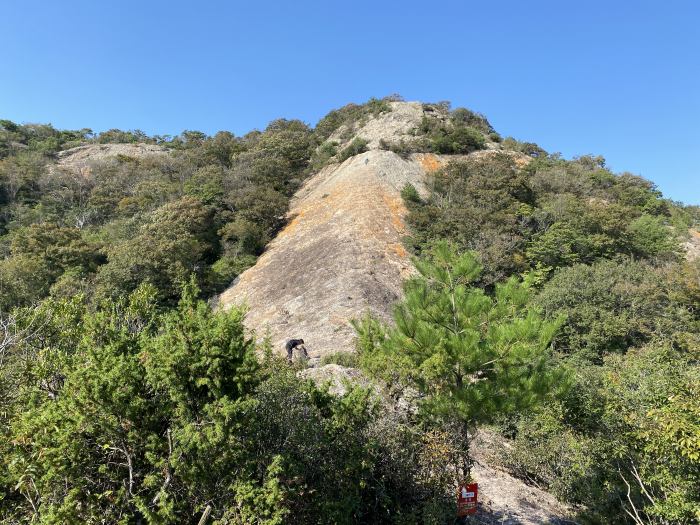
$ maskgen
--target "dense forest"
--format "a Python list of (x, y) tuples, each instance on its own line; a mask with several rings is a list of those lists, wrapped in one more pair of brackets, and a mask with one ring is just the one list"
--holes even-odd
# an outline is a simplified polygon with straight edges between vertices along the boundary
[[(533, 144), (501, 137), (481, 115), (443, 103), (425, 105), (425, 117), (411, 139), (381, 144), (403, 157), (422, 151), (455, 157), (430, 177), (427, 196), (410, 185), (402, 190), (410, 233), (405, 240), (419, 273), (408, 282), (391, 326), (370, 317), (356, 320), (358, 354), (336, 359), (361, 370), (377, 387), (355, 386), (341, 397), (302, 379), (262, 341), (252, 340), (243, 327), (244, 310), (214, 311), (206, 301), (252, 264), (283, 225), (290, 198), (306, 179), (324, 166), (366, 151), (367, 143), (351, 134), (355, 126), (390, 109), (389, 98), (335, 109), (313, 126), (283, 118), (241, 137), (223, 131), (211, 136), (192, 130), (175, 137), (150, 136), (138, 131), (68, 131), (0, 119), (0, 523), (198, 523), (205, 515), (213, 523), (450, 523), (454, 514), (454, 479), (469, 474), (471, 436), (486, 426), (509, 441), (500, 456), (501, 466), (572, 505), (579, 523), (697, 523), (700, 517), (700, 261), (687, 259), (682, 244), (700, 221), (700, 208), (666, 200), (652, 183), (629, 173), (612, 174), (601, 157), (562, 158)], [(94, 144), (153, 144), (163, 153), (141, 157), (121, 155), (94, 163), (88, 176), (57, 163), (61, 151)], [(393, 400), (412, 391), (416, 400), (398, 411)], [(490, 155), (467, 155), (490, 147)]]

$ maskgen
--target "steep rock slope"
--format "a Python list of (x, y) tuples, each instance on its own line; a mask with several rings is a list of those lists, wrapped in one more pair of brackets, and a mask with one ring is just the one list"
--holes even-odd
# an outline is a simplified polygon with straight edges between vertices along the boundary
[(404, 215), (406, 211), (399, 192), (406, 183), (422, 188), (426, 165), (439, 164), (437, 160), (419, 154), (405, 160), (390, 151), (372, 150), (350, 158), (340, 165), (328, 167), (307, 181), (292, 201), (288, 224), (272, 242), (254, 267), (243, 273), (234, 285), (220, 296), (220, 304), (225, 308), (233, 304), (246, 304), (250, 310), (245, 322), (261, 336), (269, 335), (274, 347), (280, 349), (286, 338), (303, 337), (313, 357), (336, 351), (352, 349), (354, 333), (349, 321), (360, 317), (368, 310), (385, 319), (389, 319), (392, 304), (399, 298), (402, 280), (414, 270), (400, 240), (405, 233)]
[[(382, 149), (382, 140), (389, 142), (412, 138), (426, 115), (442, 121), (448, 117), (418, 102), (390, 102), (391, 110), (353, 124), (343, 124), (327, 140), (344, 146), (358, 136), (367, 142), (368, 151), (327, 167), (309, 179), (292, 200), (288, 224), (270, 244), (255, 266), (243, 273), (237, 281), (217, 299), (224, 309), (234, 304), (245, 304), (249, 309), (245, 324), (260, 336), (269, 336), (274, 348), (281, 352), (285, 339), (303, 337), (313, 358), (334, 352), (352, 350), (354, 334), (350, 321), (369, 311), (386, 321), (390, 318), (393, 305), (400, 296), (403, 280), (414, 271), (409, 257), (402, 245), (402, 238), (406, 233), (404, 218), (406, 211), (399, 192), (409, 182), (421, 192), (425, 191), (425, 175), (457, 156), (413, 154), (406, 158)], [(492, 149), (471, 153), (475, 158), (494, 154), (498, 144), (491, 144)], [(508, 151), (522, 165), (532, 158)]]

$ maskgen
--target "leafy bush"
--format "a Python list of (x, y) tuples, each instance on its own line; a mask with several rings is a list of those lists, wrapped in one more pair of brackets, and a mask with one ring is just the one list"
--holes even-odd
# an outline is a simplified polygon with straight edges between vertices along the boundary
[(528, 142), (522, 142), (510, 137), (508, 137), (502, 140), (502, 145), (503, 149), (522, 153), (535, 158), (540, 158), (545, 157), (548, 155), (546, 151), (536, 144)]
[(466, 108), (455, 108), (450, 115), (450, 119), (455, 126), (456, 127), (469, 127), (477, 130), (484, 134), (490, 134), (495, 132), (495, 131), (484, 115), (478, 114)]
[(360, 137), (357, 137), (338, 154), (338, 162), (343, 162), (349, 158), (367, 151), (368, 142)]
[(330, 141), (322, 143), (315, 151), (311, 160), (311, 166), (314, 171), (318, 171), (328, 164), (328, 163), (338, 152), (338, 142), (334, 141)]
[(353, 388), (344, 397), (336, 397), (296, 378), (295, 371), (273, 357), (257, 362), (254, 342), (246, 337), (241, 309), (214, 313), (205, 302), (195, 299), (196, 287), (188, 284), (177, 307), (164, 313), (157, 306), (157, 291), (151, 286), (141, 286), (126, 300), (104, 303), (93, 310), (76, 300), (46, 302), (40, 310), (17, 319), (27, 327), (36, 323), (46, 329), (36, 339), (20, 341), (5, 356), (0, 375), (0, 492), (0, 520), (72, 523), (102, 521), (181, 523), (199, 519), (208, 504), (214, 520), (265, 523), (440, 523), (454, 513), (451, 470), (453, 442), (437, 429), (423, 430), (373, 398), (368, 390)]
[(637, 513), (644, 522), (690, 524), (696, 521), (700, 507), (700, 499), (695, 488), (700, 480), (700, 457), (697, 440), (698, 405), (695, 387), (698, 383), (697, 352), (679, 351), (657, 343), (627, 353), (607, 358), (602, 366), (577, 366), (574, 385), (569, 396), (518, 420), (512, 449), (505, 454), (508, 467), (521, 475), (545, 486), (563, 500), (582, 506), (581, 521), (588, 523), (624, 522), (628, 513)]
[(475, 129), (470, 127), (455, 127), (452, 129), (445, 129), (430, 135), (431, 146), (431, 150), (437, 153), (448, 154), (466, 154), (484, 148), (485, 142), (482, 133)]
[[(90, 178), (53, 165), (52, 153), (73, 141), (162, 143), (163, 137), (147, 137), (143, 133), (111, 130), (95, 138), (88, 129), (80, 132), (60, 132), (48, 126), (20, 126), (7, 121), (0, 130), (0, 145), (7, 138), (7, 156), (0, 161), (0, 244), (3, 256), (14, 260), (0, 261), (0, 271), (7, 279), (4, 308), (41, 300), (52, 290), (60, 296), (72, 289), (85, 291), (91, 301), (96, 296), (116, 297), (133, 290), (146, 279), (158, 286), (163, 302), (174, 301), (182, 279), (194, 271), (207, 292), (218, 291), (255, 257), (283, 225), (289, 199), (308, 174), (311, 154), (316, 144), (312, 130), (301, 121), (273, 120), (264, 132), (253, 132), (239, 138), (225, 131), (210, 137), (198, 131), (187, 131), (166, 143), (171, 153), (150, 157), (131, 158), (122, 156), (92, 164)], [(17, 263), (30, 257), (33, 272), (21, 272)], [(47, 141), (57, 143), (45, 150)], [(207, 225), (202, 231), (202, 215)], [(214, 262), (224, 260), (213, 269)], [(15, 241), (16, 249), (8, 249)]]
[(402, 138), (397, 142), (395, 141), (391, 142), (384, 139), (380, 139), (379, 146), (380, 149), (393, 152), (405, 159), (409, 157), (410, 154), (415, 152), (426, 151), (428, 147), (421, 145), (422, 141), (418, 140), (405, 140)]
[(490, 285), (512, 274), (527, 270), (526, 261), (523, 253), (526, 236), (530, 227), (530, 221), (524, 214), (530, 215), (529, 207), (533, 202), (533, 195), (529, 185), (528, 174), (518, 169), (511, 156), (494, 152), (493, 156), (450, 163), (432, 175), (430, 186), (431, 192), (427, 199), (407, 202), (409, 213), (407, 220), (411, 228), (411, 236), (408, 241), (415, 251), (420, 252), (437, 240), (447, 238), (463, 249), (479, 250), (484, 269), (479, 281)]
[(323, 355), (320, 361), (320, 365), (323, 366), (329, 364), (335, 364), (350, 368), (356, 368), (358, 365), (358, 358), (357, 354), (353, 352), (342, 351)]
[(401, 189), (401, 196), (404, 201), (412, 203), (421, 203), (421, 199), (420, 195), (414, 185), (408, 183)]
[(667, 278), (664, 271), (643, 262), (631, 260), (617, 261), (601, 261), (590, 266), (578, 265), (557, 271), (535, 300), (548, 317), (566, 315), (566, 321), (555, 340), (558, 349), (562, 352), (577, 354), (586, 359), (599, 362), (605, 354), (623, 352), (630, 347), (642, 345), (654, 338), (693, 329), (694, 319), (690, 309), (685, 307), (674, 297), (678, 290), (675, 283)]

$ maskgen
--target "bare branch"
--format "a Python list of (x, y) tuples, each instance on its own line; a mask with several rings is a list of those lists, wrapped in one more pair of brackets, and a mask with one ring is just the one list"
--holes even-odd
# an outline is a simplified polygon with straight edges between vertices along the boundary
[(173, 451), (172, 437), (170, 427), (166, 431), (166, 435), (168, 443), (168, 459), (166, 465), (166, 476), (163, 484), (156, 495), (152, 501), (152, 505), (156, 505), (160, 498), (165, 492), (168, 487), (172, 481), (172, 473), (170, 469), (170, 465)]

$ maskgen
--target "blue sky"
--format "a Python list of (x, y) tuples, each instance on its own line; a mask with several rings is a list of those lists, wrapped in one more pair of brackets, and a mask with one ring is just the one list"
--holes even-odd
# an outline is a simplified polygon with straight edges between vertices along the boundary
[(631, 171), (654, 181), (668, 198), (700, 204), (700, 29), (700, 2), (672, 0), (660, 2), (618, 0), (577, 2), (528, 0), (416, 2), (256, 1), (66, 1), (1, 0), (0, 117), (22, 122), (49, 122), (58, 128), (141, 129), (152, 134), (176, 134), (187, 128), (212, 133), (223, 128), (240, 135), (277, 117), (298, 118), (313, 124), (333, 107), (399, 92), (408, 100), (447, 101), (484, 113), (501, 134), (531, 141), (567, 157), (589, 153), (604, 155), (613, 171)]

